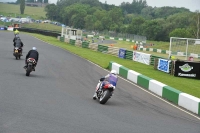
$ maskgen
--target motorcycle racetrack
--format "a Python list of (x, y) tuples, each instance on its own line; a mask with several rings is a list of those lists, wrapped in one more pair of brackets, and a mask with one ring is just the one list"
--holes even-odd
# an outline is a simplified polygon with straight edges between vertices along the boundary
[[(12, 41), (14, 37), (13, 32), (0, 31), (0, 133), (103, 133), (187, 133), (200, 133), (200, 120), (180, 110), (153, 96), (123, 79), (119, 78), (116, 89), (112, 98), (104, 105), (99, 104), (99, 102), (92, 99), (95, 89), (99, 79), (107, 74), (108, 72), (84, 59), (81, 58), (64, 50), (45, 43), (33, 37), (28, 34), (20, 33), (20, 37), (25, 45), (23, 49), (23, 55), (20, 60), (16, 60), (13, 54), (13, 43)], [(39, 60), (35, 72), (31, 72), (29, 77), (25, 76), (25, 71), (23, 67), (25, 64), (25, 57), (27, 53), (33, 46), (37, 47), (39, 54)]]

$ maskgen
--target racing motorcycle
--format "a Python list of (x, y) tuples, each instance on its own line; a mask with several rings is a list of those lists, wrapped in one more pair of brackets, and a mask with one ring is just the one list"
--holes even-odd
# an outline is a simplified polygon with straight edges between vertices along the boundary
[(115, 86), (114, 86), (107, 81), (102, 81), (100, 79), (101, 84), (100, 83), (100, 87), (103, 82), (104, 82), (104, 86), (102, 86), (102, 89), (97, 91), (96, 93), (96, 95), (97, 93), (96, 98), (99, 100), (100, 104), (104, 104), (108, 101), (109, 97), (110, 99), (112, 95), (114, 90), (115, 90)]
[(16, 60), (21, 58), (21, 53), (22, 55), (21, 51), (22, 52), (21, 48), (17, 47), (16, 48), (15, 46), (13, 55), (15, 56)]
[(29, 76), (31, 72), (35, 69), (36, 61), (34, 58), (28, 58), (27, 61), (28, 67), (27, 65), (26, 72), (26, 76)]

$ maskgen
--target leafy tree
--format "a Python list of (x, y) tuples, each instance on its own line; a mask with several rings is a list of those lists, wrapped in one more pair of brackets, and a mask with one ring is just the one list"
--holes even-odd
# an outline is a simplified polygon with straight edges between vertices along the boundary
[(102, 31), (103, 30), (103, 26), (101, 22), (102, 21), (97, 20), (94, 25), (94, 29), (100, 31)]
[(153, 11), (153, 18), (165, 18), (169, 16), (177, 13), (190, 12), (189, 9), (183, 8), (179, 8), (166, 6), (164, 7), (158, 7), (160, 8), (155, 7)]
[(20, 0), (20, 10), (21, 14), (24, 14), (25, 6), (25, 0)]
[(176, 28), (178, 29), (174, 29), (169, 35), (169, 37), (176, 37), (187, 38), (191, 38), (192, 37), (190, 33), (187, 29), (183, 28)]
[(140, 17), (134, 17), (132, 20), (131, 24), (128, 26), (127, 31), (127, 32), (131, 34), (135, 34), (140, 35), (142, 32), (142, 25), (145, 21), (145, 19), (139, 16)]
[(192, 21), (190, 25), (190, 29), (192, 35), (193, 34), (194, 37), (198, 39), (200, 38), (200, 12), (199, 11), (195, 11), (197, 12), (193, 13), (192, 17)]
[(101, 21), (101, 19), (105, 16), (106, 16), (107, 13), (106, 10), (96, 10), (96, 12), (94, 12), (94, 16), (98, 19), (97, 20)]
[(122, 25), (123, 21), (123, 14), (121, 9), (116, 7), (117, 8), (113, 8), (113, 9), (109, 11), (109, 15), (112, 21), (112, 23), (116, 24), (120, 27)]
[(133, 0), (132, 3), (126, 2), (127, 3), (123, 2), (121, 3), (120, 7), (121, 7), (123, 11), (125, 11), (129, 14), (133, 13), (140, 14), (143, 8), (147, 7), (147, 3), (146, 0)]
[(78, 3), (76, 4), (74, 4), (64, 8), (64, 10), (62, 12), (62, 17), (66, 24), (70, 26), (74, 26), (76, 28), (84, 28), (85, 23), (84, 19), (87, 15), (87, 10), (89, 7), (89, 5), (85, 5)]
[(104, 28), (104, 30), (109, 30), (111, 26), (112, 22), (112, 20), (107, 13), (101, 20), (102, 24)]
[(46, 15), (47, 18), (51, 20), (55, 20), (57, 16), (57, 6), (54, 4), (50, 4), (45, 7), (45, 11), (47, 12)]
[(84, 18), (85, 22), (85, 28), (89, 30), (94, 30), (94, 26), (96, 19), (97, 18), (93, 15), (88, 15)]
[(154, 15), (153, 13), (155, 13), (153, 11), (155, 10), (150, 6), (147, 7), (143, 8), (141, 12), (141, 16), (147, 19), (152, 19)]
[(148, 20), (147, 22), (146, 20), (142, 26), (143, 31), (143, 35), (144, 35), (150, 40), (159, 40), (159, 38), (158, 38), (161, 32), (162, 28), (161, 24), (160, 26), (159, 23), (155, 20)]

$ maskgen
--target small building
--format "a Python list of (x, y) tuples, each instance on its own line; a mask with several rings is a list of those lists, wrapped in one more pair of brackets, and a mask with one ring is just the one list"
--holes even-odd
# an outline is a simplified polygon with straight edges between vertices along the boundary
[(62, 27), (61, 37), (62, 35), (62, 37), (65, 36), (65, 38), (75, 40), (81, 40), (82, 38), (82, 30), (70, 28), (71, 27)]

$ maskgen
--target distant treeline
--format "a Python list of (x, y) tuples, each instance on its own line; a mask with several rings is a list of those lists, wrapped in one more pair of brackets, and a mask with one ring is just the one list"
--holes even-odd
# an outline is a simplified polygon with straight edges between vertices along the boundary
[(110, 5), (106, 3), (102, 3), (97, 0), (59, 0), (56, 5), (54, 4), (50, 4), (45, 7), (46, 15), (48, 19), (61, 22), (69, 26), (76, 28), (91, 30), (96, 31), (114, 31), (120, 33), (125, 33), (141, 35), (146, 36), (148, 40), (164, 41), (168, 41), (170, 36), (185, 37), (199, 38), (199, 31), (198, 33), (200, 23), (196, 25), (200, 18), (199, 12), (191, 12), (188, 8), (165, 7), (154, 7), (148, 6), (146, 0), (133, 0), (132, 3), (127, 2), (123, 2), (120, 6)]

